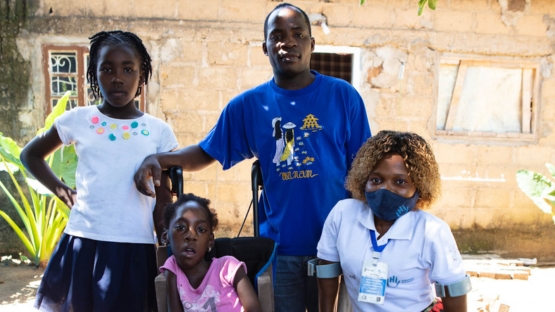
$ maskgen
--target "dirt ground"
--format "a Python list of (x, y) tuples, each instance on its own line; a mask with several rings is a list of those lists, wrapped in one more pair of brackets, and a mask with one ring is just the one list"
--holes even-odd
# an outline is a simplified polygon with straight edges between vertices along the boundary
[(33, 301), (44, 270), (30, 266), (25, 265), (17, 266), (7, 266), (2, 263), (0, 266), (0, 311), (16, 311), (21, 312), (34, 311), (32, 304)]
[[(531, 269), (531, 274), (528, 280), (498, 280), (490, 278), (483, 278), (471, 277), (473, 289), (468, 295), (468, 312), (481, 311), (489, 302), (491, 306), (496, 305), (496, 310), (492, 309), (488, 311), (503, 312), (519, 312), (536, 311), (555, 312), (555, 300), (553, 300), (553, 281), (555, 281), (555, 268), (536, 267)], [(36, 291), (44, 270), (30, 266), (8, 266), (0, 265), (0, 312), (6, 312), (10, 311), (25, 312), (35, 311), (32, 307)], [(508, 306), (508, 310), (498, 309), (501, 304)]]

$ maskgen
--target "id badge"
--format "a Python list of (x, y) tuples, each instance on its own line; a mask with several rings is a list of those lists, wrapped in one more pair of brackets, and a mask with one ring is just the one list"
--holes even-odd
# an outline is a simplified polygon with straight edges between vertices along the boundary
[(366, 302), (374, 304), (383, 304), (385, 299), (385, 292), (387, 283), (388, 265), (383, 262), (378, 262), (374, 266), (371, 261), (365, 261), (363, 266), (360, 286), (359, 290), (358, 301)]

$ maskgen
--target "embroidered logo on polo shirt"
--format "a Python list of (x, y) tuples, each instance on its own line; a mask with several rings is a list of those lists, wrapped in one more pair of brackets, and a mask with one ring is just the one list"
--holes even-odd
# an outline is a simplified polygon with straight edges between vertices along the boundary
[(411, 278), (403, 280), (399, 280), (397, 276), (392, 276), (388, 278), (387, 282), (387, 286), (393, 288), (397, 287), (400, 283), (408, 283), (413, 281), (414, 279), (415, 278)]

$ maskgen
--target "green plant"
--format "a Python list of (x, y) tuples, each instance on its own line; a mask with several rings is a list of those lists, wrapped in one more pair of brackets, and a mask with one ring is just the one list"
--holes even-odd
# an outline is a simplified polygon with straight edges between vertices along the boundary
[[(27, 176), (26, 171), (19, 158), (21, 149), (16, 142), (0, 133), (0, 171), (7, 172), (18, 194), (12, 194), (1, 180), (0, 186), (16, 210), (23, 224), (23, 229), (16, 224), (5, 211), (0, 210), (0, 214), (14, 230), (28, 251), (31, 259), (36, 266), (44, 267), (48, 261), (66, 225), (69, 215), (69, 208), (36, 180)], [(63, 147), (50, 156), (46, 160), (56, 175), (71, 187), (75, 188), (75, 172), (77, 160), (73, 147)], [(38, 131), (38, 135), (51, 127), (55, 118), (62, 115), (65, 109), (71, 92), (67, 92), (53, 109), (52, 113), (47, 117), (44, 127)], [(27, 187), (28, 195), (23, 190), (20, 181), (24, 182)], [(19, 173), (19, 179), (15, 176)]]
[[(529, 170), (517, 170), (516, 177), (517, 183), (520, 189), (544, 212), (550, 214), (555, 224), (555, 182), (542, 174)], [(555, 177), (555, 166), (546, 162), (546, 167), (554, 179)]]
[[(437, 1), (439, 0), (419, 0), (418, 3), (419, 8), (418, 12), (418, 16), (420, 16), (421, 15), (426, 4), (427, 3), (428, 3), (428, 7), (433, 10), (435, 10), (437, 5)], [(360, 1), (360, 5), (362, 5), (364, 4), (366, 0), (358, 0)]]

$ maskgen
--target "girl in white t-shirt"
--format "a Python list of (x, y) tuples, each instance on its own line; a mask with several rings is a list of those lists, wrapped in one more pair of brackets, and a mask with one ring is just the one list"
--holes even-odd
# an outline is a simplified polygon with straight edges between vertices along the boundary
[[(93, 95), (101, 100), (101, 104), (72, 108), (57, 119), (49, 130), (33, 139), (22, 151), (21, 159), (26, 168), (44, 185), (71, 208), (70, 216), (62, 237), (48, 264), (36, 296), (35, 307), (41, 311), (157, 311), (154, 281), (157, 274), (154, 229), (161, 236), (163, 207), (171, 201), (171, 193), (165, 185), (156, 185), (157, 200), (143, 196), (138, 192), (133, 182), (134, 171), (146, 156), (155, 153), (172, 151), (179, 146), (170, 127), (163, 121), (139, 110), (135, 105), (135, 98), (140, 95), (152, 72), (151, 58), (141, 40), (134, 33), (119, 31), (102, 31), (91, 37), (90, 57), (87, 75)], [(46, 163), (44, 158), (63, 145), (73, 145), (79, 158), (76, 170), (76, 190), (72, 189), (57, 177)]]
[(214, 211), (209, 208), (210, 200), (190, 194), (185, 194), (180, 196), (176, 202), (167, 206), (164, 213), (164, 222), (166, 229), (162, 236), (163, 242), (169, 242), (172, 254), (160, 269), (166, 277), (169, 311), (261, 311), (261, 307), (256, 294), (246, 272), (246, 265), (230, 255), (219, 258), (214, 258), (210, 261), (205, 261), (205, 255), (212, 247), (214, 243), (214, 231), (219, 223)]
[[(470, 289), (469, 280), (465, 273), (461, 256), (449, 227), (444, 221), (422, 210), (430, 207), (440, 195), (440, 176), (438, 166), (431, 148), (423, 138), (414, 133), (390, 131), (381, 131), (365, 143), (358, 152), (348, 176), (346, 185), (353, 198), (338, 202), (326, 219), (322, 235), (317, 248), (321, 264), (340, 263), (343, 273), (343, 280), (347, 288), (354, 311), (381, 311), (385, 312), (424, 311), (466, 312), (466, 294)], [(320, 312), (333, 311), (338, 287), (337, 278), (318, 278)], [(435, 294), (436, 286), (450, 285), (446, 294)]]

